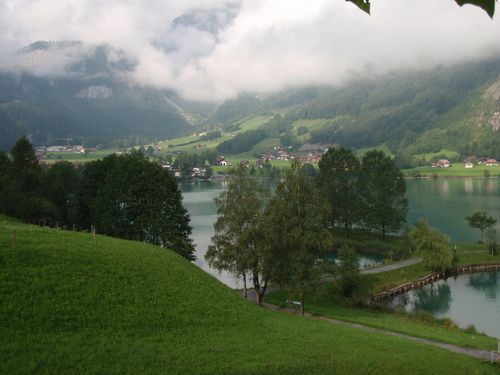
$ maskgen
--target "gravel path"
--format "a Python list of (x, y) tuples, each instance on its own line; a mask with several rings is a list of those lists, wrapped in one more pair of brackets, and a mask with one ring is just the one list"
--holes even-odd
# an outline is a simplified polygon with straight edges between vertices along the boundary
[[(444, 348), (456, 352), (479, 358), (491, 359), (491, 352), (486, 350), (464, 348), (454, 345), (437, 342), (392, 332), (378, 329), (358, 324), (345, 322), (333, 319), (327, 318), (312, 314), (305, 313), (305, 317), (320, 319), (331, 323), (342, 324), (356, 328), (363, 329), (393, 336), (405, 338), (411, 340)], [(361, 271), (361, 274), (370, 274), (384, 272), (396, 269), (421, 262), (423, 258), (414, 258), (409, 260), (373, 269)], [(293, 314), (300, 315), (300, 311), (294, 309), (284, 308), (274, 305), (263, 303), (264, 306), (274, 310), (287, 312)], [(252, 289), (248, 289), (248, 299), (255, 302), (255, 291)], [(320, 280), (322, 281), (332, 281), (337, 277), (330, 277)], [(267, 292), (273, 291), (279, 289), (278, 287), (272, 287), (267, 289)]]

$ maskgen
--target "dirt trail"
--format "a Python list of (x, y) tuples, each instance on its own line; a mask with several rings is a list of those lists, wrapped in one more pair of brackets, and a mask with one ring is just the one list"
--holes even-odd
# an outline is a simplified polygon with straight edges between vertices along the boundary
[[(491, 359), (491, 352), (486, 350), (464, 348), (454, 345), (437, 342), (388, 331), (378, 329), (358, 324), (345, 322), (338, 320), (327, 318), (312, 314), (305, 313), (305, 317), (313, 318), (323, 320), (332, 323), (341, 324), (357, 328), (408, 339), (444, 348), (456, 352), (479, 358)], [(409, 260), (374, 269), (361, 271), (361, 274), (370, 274), (389, 271), (421, 262), (423, 258), (414, 258)], [(263, 305), (268, 308), (279, 311), (300, 315), (300, 311), (297, 309), (284, 308), (274, 305), (264, 303)], [(248, 299), (255, 302), (255, 291), (251, 288), (248, 292)], [(322, 281), (331, 281), (335, 279), (335, 277), (330, 277), (320, 280)], [(280, 288), (275, 287), (273, 288), (268, 288), (267, 291), (273, 291)]]

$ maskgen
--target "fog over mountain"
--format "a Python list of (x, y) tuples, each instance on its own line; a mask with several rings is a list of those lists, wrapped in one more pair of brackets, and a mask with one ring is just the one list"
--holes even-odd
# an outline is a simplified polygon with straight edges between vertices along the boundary
[[(49, 0), (0, 0), (0, 64), (4, 70), (25, 70), (42, 77), (59, 77), (67, 75), (89, 74), (89, 65), (82, 71), (81, 59), (104, 45), (110, 47), (107, 52), (106, 67), (96, 67), (95, 74), (107, 73), (132, 84), (149, 85), (173, 91), (189, 100), (221, 102), (243, 91), (268, 93), (288, 87), (312, 84), (338, 84), (358, 75), (379, 73), (402, 68), (425, 68), (467, 60), (475, 60), (499, 53), (500, 16), (491, 20), (482, 9), (468, 5), (461, 8), (452, 0), (373, 0), (371, 17), (344, 0), (247, 0), (233, 1), (211, 0), (190, 0), (170, 2), (155, 0), (145, 2), (78, 0), (61, 1)], [(35, 41), (77, 41), (47, 52), (42, 49), (22, 50)]]

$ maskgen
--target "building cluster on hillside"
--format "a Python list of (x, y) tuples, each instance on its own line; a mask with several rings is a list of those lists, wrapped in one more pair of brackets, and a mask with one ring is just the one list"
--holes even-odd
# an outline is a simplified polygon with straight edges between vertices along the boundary
[[(298, 156), (292, 153), (286, 151), (280, 146), (276, 146), (264, 154), (262, 154), (260, 159), (259, 159), (254, 163), (256, 168), (263, 168), (266, 161), (277, 160), (281, 160), (290, 161), (294, 159), (298, 158), (304, 163), (318, 163), (322, 160), (320, 154), (316, 151), (311, 151), (306, 155)], [(218, 156), (214, 164), (218, 166), (231, 166), (232, 162), (225, 160), (225, 156)], [(251, 167), (251, 162), (247, 160), (244, 160), (240, 162), (246, 167)]]
[(306, 163), (318, 163), (322, 160), (320, 154), (316, 151), (309, 151), (307, 155), (296, 156), (297, 155), (284, 150), (281, 146), (276, 146), (262, 155), (262, 160), (282, 160), (289, 161), (300, 157), (301, 162)]
[(41, 147), (36, 149), (36, 152), (43, 156), (44, 156), (48, 153), (53, 152), (66, 152), (83, 153), (96, 152), (96, 148), (85, 148), (81, 145), (67, 146), (57, 146), (59, 145), (55, 146)]
[[(474, 168), (475, 162), (479, 165), (483, 164), (487, 166), (498, 166), (498, 161), (492, 158), (486, 157), (469, 156), (464, 162), (464, 168)], [(451, 162), (447, 159), (439, 159), (436, 163), (432, 163), (430, 167), (437, 168), (446, 168), (451, 167)]]

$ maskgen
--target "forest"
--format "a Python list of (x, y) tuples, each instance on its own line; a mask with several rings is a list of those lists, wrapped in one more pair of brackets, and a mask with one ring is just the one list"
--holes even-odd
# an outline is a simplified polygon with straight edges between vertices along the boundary
[(164, 169), (155, 161), (151, 161), (140, 151), (125, 155), (110, 154), (102, 159), (86, 163), (83, 168), (75, 169), (71, 163), (62, 161), (55, 163), (46, 170), (39, 164), (33, 146), (26, 137), (21, 137), (12, 148), (9, 155), (0, 151), (0, 213), (22, 220), (27, 223), (84, 231), (130, 240), (145, 242), (173, 250), (189, 260), (195, 260), (194, 245), (190, 237), (192, 229), (187, 211), (182, 205), (182, 196), (178, 183), (170, 171)]
[[(464, 155), (476, 155), (500, 158), (499, 140), (500, 136), (495, 128), (489, 122), (500, 106), (494, 95), (485, 95), (486, 90), (499, 80), (500, 59), (494, 58), (479, 62), (472, 62), (454, 66), (442, 66), (429, 71), (401, 71), (382, 76), (360, 77), (341, 87), (316, 87), (299, 88), (271, 96), (259, 101), (247, 95), (225, 103), (208, 121), (215, 125), (216, 121), (226, 120), (226, 127), (250, 115), (261, 115), (282, 111), (290, 124), (299, 119), (325, 119), (329, 121), (321, 128), (311, 131), (309, 143), (327, 143), (355, 149), (387, 144), (391, 152), (412, 155), (438, 152), (444, 149), (454, 151)], [(253, 131), (252, 136), (247, 134), (247, 147), (241, 147), (243, 137), (221, 145), (228, 150), (246, 151), (257, 140), (254, 135), (258, 131)], [(261, 128), (266, 131), (269, 125), (265, 124)], [(285, 135), (288, 127), (280, 135)]]

